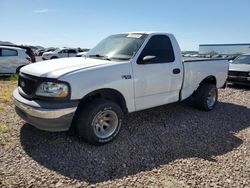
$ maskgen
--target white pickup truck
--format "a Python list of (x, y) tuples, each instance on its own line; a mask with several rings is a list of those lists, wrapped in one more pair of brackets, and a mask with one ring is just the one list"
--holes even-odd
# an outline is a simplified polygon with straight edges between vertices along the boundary
[(14, 100), (17, 114), (27, 122), (32, 125), (40, 129), (50, 131), (61, 131), (74, 130), (81, 137), (93, 144), (102, 144), (110, 141), (116, 137), (121, 127), (123, 114), (129, 113), (183, 100), (193, 95), (195, 99), (195, 104), (199, 109), (208, 111), (213, 109), (216, 105), (218, 93), (217, 88), (223, 87), (226, 81), (229, 65), (227, 60), (205, 60), (183, 61), (178, 43), (172, 34), (160, 33), (124, 33), (110, 36), (99, 43), (97, 46), (90, 50), (85, 58), (68, 58), (49, 60), (51, 63), (37, 63), (26, 66), (21, 69), (19, 78), (18, 87), (13, 93)]

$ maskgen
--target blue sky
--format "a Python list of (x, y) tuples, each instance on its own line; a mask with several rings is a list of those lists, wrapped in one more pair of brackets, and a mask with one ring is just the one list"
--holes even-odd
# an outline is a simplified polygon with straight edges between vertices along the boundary
[(148, 0), (48, 0), (0, 0), (0, 24), (1, 22), (0, 37), (0, 41), (10, 41), (19, 44), (41, 45), (46, 47), (53, 46), (87, 47), (91, 48), (102, 39), (111, 34), (115, 33), (131, 31), (162, 31), (174, 34), (179, 42), (182, 50), (198, 50), (199, 43), (250, 43), (250, 0)]

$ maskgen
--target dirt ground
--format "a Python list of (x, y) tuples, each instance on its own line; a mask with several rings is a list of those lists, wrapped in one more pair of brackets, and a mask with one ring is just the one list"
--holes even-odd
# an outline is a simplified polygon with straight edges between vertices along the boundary
[(219, 101), (215, 109), (210, 112), (202, 112), (192, 107), (190, 101), (186, 101), (179, 104), (172, 104), (126, 115), (121, 132), (114, 141), (103, 146), (92, 146), (77, 138), (66, 133), (52, 133), (38, 130), (27, 124), (16, 115), (10, 94), (16, 85), (16, 81), (0, 81), (0, 187), (250, 187), (250, 88), (236, 87), (231, 87), (219, 90)]

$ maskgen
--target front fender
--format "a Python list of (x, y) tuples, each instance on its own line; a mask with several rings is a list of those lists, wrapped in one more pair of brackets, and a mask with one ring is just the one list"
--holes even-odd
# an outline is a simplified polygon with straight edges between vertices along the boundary
[(135, 111), (134, 96), (133, 78), (132, 73), (131, 64), (127, 62), (125, 63), (116, 63), (105, 66), (89, 68), (90, 69), (79, 70), (65, 75), (59, 78), (60, 80), (65, 81), (69, 83), (71, 87), (71, 100), (79, 100), (81, 99), (90, 93), (97, 90), (104, 89), (113, 89), (121, 93), (126, 101), (127, 107), (129, 112)]

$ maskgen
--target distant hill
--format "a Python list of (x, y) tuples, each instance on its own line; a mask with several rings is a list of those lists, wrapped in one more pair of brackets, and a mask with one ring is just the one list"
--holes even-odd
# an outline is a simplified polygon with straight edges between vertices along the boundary
[[(16, 45), (16, 44), (6, 41), (0, 41), (0, 46), (3, 45)], [(44, 49), (44, 47), (40, 46), (24, 45), (23, 44), (20, 46), (28, 46), (32, 48), (33, 49)]]
[(7, 41), (0, 41), (0, 45), (13, 45), (15, 44)]

